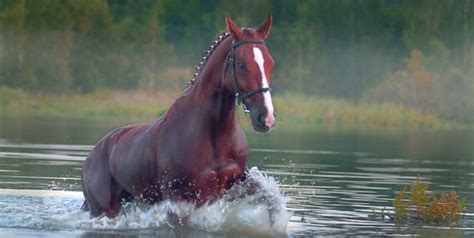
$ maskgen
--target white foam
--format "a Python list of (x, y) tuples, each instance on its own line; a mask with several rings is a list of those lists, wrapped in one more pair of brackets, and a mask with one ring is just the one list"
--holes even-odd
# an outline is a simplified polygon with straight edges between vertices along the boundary
[[(271, 177), (266, 176), (256, 168), (251, 168), (249, 172), (247, 182), (235, 186), (230, 190), (219, 200), (211, 204), (197, 208), (192, 204), (185, 202), (178, 202), (164, 201), (154, 205), (148, 205), (136, 202), (125, 204), (119, 216), (111, 219), (104, 217), (90, 219), (88, 213), (80, 210), (82, 197), (64, 195), (60, 196), (20, 196), (13, 194), (0, 196), (0, 227), (51, 229), (75, 229), (94, 230), (159, 228), (181, 226), (187, 226), (209, 232), (242, 232), (272, 235), (285, 233), (292, 213), (286, 209), (287, 198), (279, 192), (278, 183)], [(250, 183), (257, 184), (257, 188), (251, 196), (246, 194), (251, 188)]]

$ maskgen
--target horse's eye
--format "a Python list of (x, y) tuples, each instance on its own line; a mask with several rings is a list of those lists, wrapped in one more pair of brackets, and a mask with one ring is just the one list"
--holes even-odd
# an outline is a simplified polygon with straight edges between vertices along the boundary
[(238, 65), (241, 70), (247, 72), (247, 68), (245, 64), (241, 62), (239, 62)]

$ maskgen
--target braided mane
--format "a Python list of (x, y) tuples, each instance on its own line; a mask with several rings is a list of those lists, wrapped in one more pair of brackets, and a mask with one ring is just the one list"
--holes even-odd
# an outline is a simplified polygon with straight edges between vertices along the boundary
[(221, 42), (225, 39), (230, 35), (229, 33), (225, 31), (221, 34), (216, 37), (216, 38), (204, 53), (199, 63), (195, 65), (195, 70), (193, 74), (193, 78), (187, 83), (187, 87), (194, 85), (204, 66), (213, 52)]

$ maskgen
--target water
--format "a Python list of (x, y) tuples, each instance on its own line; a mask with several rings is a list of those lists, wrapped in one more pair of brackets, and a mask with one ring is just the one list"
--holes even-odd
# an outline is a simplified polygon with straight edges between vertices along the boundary
[[(63, 119), (2, 119), (0, 125), (0, 237), (89, 237), (129, 236), (136, 237), (161, 236), (223, 237), (242, 237), (262, 235), (277, 235), (282, 231), (287, 236), (347, 235), (352, 236), (361, 235), (400, 236), (404, 235), (443, 236), (455, 237), (474, 236), (474, 131), (414, 132), (373, 132), (361, 131), (335, 132), (315, 130), (285, 131), (276, 129), (269, 135), (247, 134), (251, 146), (250, 165), (259, 168), (253, 170), (254, 176), (264, 187), (260, 195), (229, 201), (224, 199), (207, 207), (195, 209), (191, 205), (166, 202), (151, 207), (143, 204), (127, 204), (122, 215), (115, 219), (89, 219), (88, 214), (79, 210), (83, 199), (80, 186), (80, 171), (84, 160), (92, 146), (110, 129), (120, 124), (116, 122)], [(430, 191), (438, 192), (454, 190), (468, 199), (468, 210), (460, 223), (448, 227), (423, 225), (396, 225), (388, 217), (382, 218), (380, 211), (393, 212), (392, 199), (401, 188), (415, 180), (417, 176), (430, 185)], [(185, 218), (187, 225), (181, 225), (180, 218)], [(262, 196), (268, 200), (261, 201)]]

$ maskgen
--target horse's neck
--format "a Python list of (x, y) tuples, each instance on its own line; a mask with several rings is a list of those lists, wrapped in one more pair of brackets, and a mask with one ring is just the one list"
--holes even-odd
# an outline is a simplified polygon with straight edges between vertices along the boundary
[(202, 70), (198, 80), (184, 92), (182, 96), (178, 98), (173, 106), (169, 110), (168, 114), (176, 114), (176, 111), (181, 110), (179, 114), (189, 118), (183, 118), (182, 120), (190, 120), (197, 126), (208, 125), (211, 133), (214, 138), (218, 138), (222, 136), (227, 136), (235, 130), (235, 97), (229, 92), (223, 89), (222, 74), (226, 56), (231, 43), (231, 39), (225, 39), (213, 52)]
[(212, 101), (211, 103), (212, 107), (210, 111), (211, 115), (210, 117), (213, 125), (212, 127), (214, 136), (222, 135), (226, 136), (230, 133), (234, 132), (236, 120), (235, 117), (235, 112), (236, 108), (235, 103), (235, 97), (227, 92), (218, 92), (212, 97)]
[(222, 76), (226, 61), (227, 54), (232, 42), (231, 36), (223, 40), (209, 57), (209, 58), (201, 72), (198, 79), (195, 83), (195, 85), (191, 86), (191, 90), (194, 95), (196, 100), (200, 101), (205, 100), (210, 97), (218, 91), (221, 91), (223, 85)]

